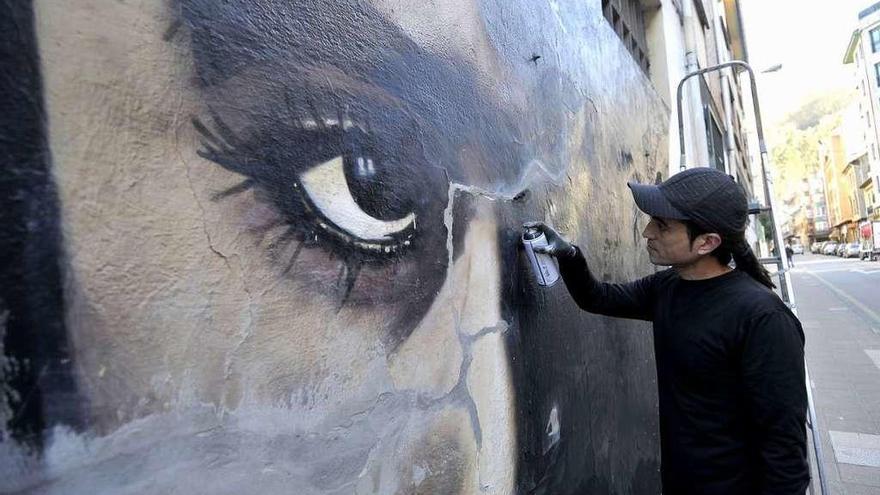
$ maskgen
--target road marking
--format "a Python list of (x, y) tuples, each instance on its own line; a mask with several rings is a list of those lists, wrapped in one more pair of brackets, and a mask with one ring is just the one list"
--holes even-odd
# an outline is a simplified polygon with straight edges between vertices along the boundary
[(879, 315), (871, 309), (849, 295), (842, 291), (819, 275), (815, 273), (809, 273), (815, 278), (829, 289), (847, 302), (848, 302), (857, 308), (875, 324), (880, 326), (880, 315)]
[(829, 430), (830, 435), (835, 456), (839, 463), (851, 464), (870, 467), (880, 467), (880, 435)]
[(792, 270), (801, 273), (860, 273), (866, 275), (871, 275), (875, 274), (880, 273), (880, 269), (867, 270), (859, 269), (835, 268), (827, 268), (825, 269), (798, 269)]
[(848, 308), (844, 307), (831, 307), (826, 310), (830, 311), (848, 311)]
[(874, 363), (880, 369), (880, 349), (865, 349), (864, 351)]
[(804, 265), (826, 263), (843, 263), (848, 261), (841, 258), (831, 258), (827, 259), (822, 259), (803, 261), (798, 261), (796, 265)]

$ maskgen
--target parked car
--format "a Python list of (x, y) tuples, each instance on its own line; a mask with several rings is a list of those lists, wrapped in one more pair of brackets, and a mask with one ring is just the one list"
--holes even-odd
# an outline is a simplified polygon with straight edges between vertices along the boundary
[(804, 254), (804, 249), (803, 245), (799, 244), (792, 244), (791, 247), (794, 254)]
[(824, 243), (822, 250), (822, 254), (829, 255), (830, 255), (834, 254), (837, 248), (837, 243), (832, 241), (827, 241), (829, 242)]
[(814, 242), (810, 247), (810, 252), (814, 254), (820, 254), (824, 245), (824, 242)]
[(844, 258), (848, 258), (852, 257), (859, 258), (861, 251), (861, 247), (859, 243), (850, 243), (845, 245), (842, 255)]

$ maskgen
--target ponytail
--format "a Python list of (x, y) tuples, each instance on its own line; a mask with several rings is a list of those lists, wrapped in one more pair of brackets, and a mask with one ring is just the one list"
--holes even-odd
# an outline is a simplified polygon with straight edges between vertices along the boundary
[(751, 248), (745, 240), (741, 233), (734, 241), (730, 250), (732, 257), (737, 269), (744, 271), (759, 283), (771, 289), (775, 289), (776, 285), (772, 281), (769, 273), (765, 266), (761, 264)]
[[(767, 269), (762, 265), (745, 239), (744, 234), (740, 232), (735, 234), (720, 234), (722, 241), (721, 245), (709, 254), (714, 257), (723, 265), (729, 264), (732, 260), (735, 264), (737, 269), (746, 273), (759, 283), (770, 289), (776, 288)], [(697, 236), (708, 232), (690, 221), (684, 221), (687, 228), (689, 239), (693, 242)]]

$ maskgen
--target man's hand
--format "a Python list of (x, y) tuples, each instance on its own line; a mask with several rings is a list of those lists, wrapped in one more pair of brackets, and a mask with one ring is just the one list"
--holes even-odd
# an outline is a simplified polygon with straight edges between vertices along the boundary
[(533, 250), (537, 253), (544, 253), (562, 259), (569, 259), (575, 257), (577, 253), (577, 249), (569, 242), (553, 229), (542, 222), (530, 222), (524, 224), (523, 227), (537, 229), (545, 235), (547, 242), (547, 246), (535, 246)]

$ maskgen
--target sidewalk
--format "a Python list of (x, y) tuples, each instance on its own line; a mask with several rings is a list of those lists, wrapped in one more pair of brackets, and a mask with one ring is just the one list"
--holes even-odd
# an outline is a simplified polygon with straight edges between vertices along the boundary
[[(831, 280), (821, 270), (811, 273), (809, 267), (799, 268), (791, 272), (800, 316), (806, 335), (806, 358), (812, 384), (814, 401), (821, 430), (826, 472), (830, 493), (837, 495), (880, 495), (880, 336), (876, 329), (880, 327), (876, 314), (847, 293), (848, 286)], [(818, 478), (815, 482), (818, 494)]]

